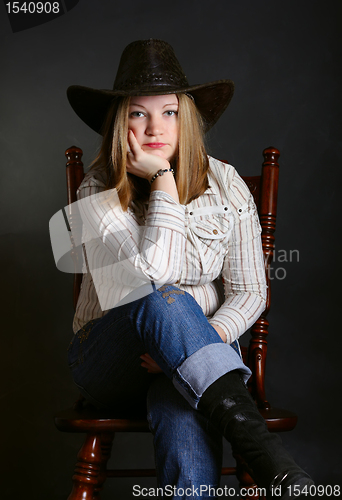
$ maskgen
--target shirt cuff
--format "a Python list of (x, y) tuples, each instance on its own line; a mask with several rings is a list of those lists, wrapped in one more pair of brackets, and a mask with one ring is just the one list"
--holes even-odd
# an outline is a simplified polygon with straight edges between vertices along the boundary
[(227, 336), (227, 343), (230, 344), (237, 339), (251, 327), (260, 316), (265, 309), (266, 303), (260, 296), (250, 293), (237, 295), (225, 301), (209, 321), (212, 326), (216, 325), (221, 327)]
[(229, 344), (233, 342), (234, 340), (235, 339), (231, 340), (232, 338), (231, 332), (228, 328), (226, 324), (224, 322), (212, 320), (210, 318), (209, 322), (211, 326), (216, 327), (214, 326), (219, 326), (223, 330), (226, 335), (226, 343)]

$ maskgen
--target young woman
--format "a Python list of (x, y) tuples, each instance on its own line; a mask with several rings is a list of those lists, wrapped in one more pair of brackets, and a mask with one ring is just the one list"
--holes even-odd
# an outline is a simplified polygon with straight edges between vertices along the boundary
[(99, 406), (136, 407), (147, 402), (147, 413), (154, 439), (159, 487), (196, 488), (205, 485), (215, 488), (219, 485), (223, 435), (246, 463), (252, 476), (260, 487), (265, 487), (270, 498), (275, 487), (281, 488), (282, 498), (290, 498), (288, 486), (308, 487), (314, 482), (296, 464), (282, 446), (279, 438), (269, 433), (245, 385), (251, 373), (240, 358), (236, 341), (257, 319), (265, 307), (266, 287), (258, 217), (252, 195), (233, 167), (207, 156), (202, 136), (217, 120), (229, 103), (234, 87), (230, 79), (190, 87), (171, 46), (165, 42), (152, 39), (132, 43), (123, 51), (113, 90), (98, 90), (77, 86), (68, 88), (68, 99), (79, 117), (103, 136), (101, 150), (78, 191), (83, 224), (87, 271), (84, 275), (74, 322), (75, 335), (69, 350), (69, 363), (75, 382), (87, 399)]

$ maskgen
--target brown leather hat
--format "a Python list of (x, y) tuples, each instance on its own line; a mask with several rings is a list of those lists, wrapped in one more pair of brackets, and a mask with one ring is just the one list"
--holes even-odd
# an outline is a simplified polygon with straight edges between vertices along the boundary
[(119, 96), (136, 96), (159, 95), (179, 93), (187, 93), (193, 97), (196, 105), (204, 120), (207, 130), (213, 126), (227, 107), (232, 97), (234, 90), (234, 83), (230, 80), (218, 80), (210, 83), (190, 86), (172, 47), (165, 41), (154, 39), (134, 41), (123, 50), (114, 85), (112, 90), (102, 90), (76, 85), (68, 88), (67, 95), (72, 108), (81, 119), (96, 132), (101, 133), (101, 128), (108, 110), (109, 106), (113, 99)]

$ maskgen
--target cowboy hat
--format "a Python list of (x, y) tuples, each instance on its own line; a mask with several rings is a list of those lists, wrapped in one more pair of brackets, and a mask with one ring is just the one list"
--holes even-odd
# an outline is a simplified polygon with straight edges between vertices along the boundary
[(112, 100), (121, 96), (139, 96), (160, 95), (180, 93), (185, 93), (191, 96), (203, 118), (206, 131), (213, 126), (227, 107), (232, 97), (234, 90), (234, 83), (230, 80), (220, 80), (204, 84), (194, 85), (189, 84), (172, 47), (165, 41), (154, 39), (133, 41), (123, 51), (112, 90), (98, 89), (75, 85), (68, 88), (67, 93), (70, 104), (78, 116), (90, 127), (100, 134), (102, 126)]

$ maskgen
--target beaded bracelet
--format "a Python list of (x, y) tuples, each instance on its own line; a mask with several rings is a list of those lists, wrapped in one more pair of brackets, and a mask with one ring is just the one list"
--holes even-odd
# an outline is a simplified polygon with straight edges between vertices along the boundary
[(160, 176), (164, 175), (165, 172), (172, 172), (173, 175), (174, 173), (174, 172), (173, 168), (169, 168), (171, 169), (160, 169), (152, 178), (150, 182), (151, 185), (155, 179), (159, 176)]

